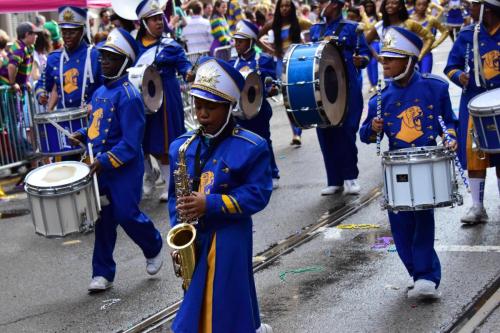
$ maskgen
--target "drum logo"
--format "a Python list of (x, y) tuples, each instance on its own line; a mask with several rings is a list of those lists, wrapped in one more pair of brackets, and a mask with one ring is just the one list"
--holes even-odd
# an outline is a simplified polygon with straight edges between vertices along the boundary
[(489, 80), (500, 74), (500, 51), (496, 50), (494, 50), (487, 53), (482, 57), (484, 60), (483, 64), (484, 72), (484, 76), (486, 80)]
[(92, 140), (98, 137), (100, 133), (99, 130), (101, 120), (104, 114), (103, 109), (99, 107), (92, 115), (92, 122), (88, 129), (88, 137), (91, 141)]
[[(69, 144), (65, 134), (59, 131), (57, 131), (59, 146), (61, 150), (71, 148), (71, 145)], [(71, 132), (70, 128), (66, 127), (65, 128), (66, 131)]]
[(486, 126), (487, 131), (489, 131), (496, 132), (497, 130), (497, 128), (495, 124), (490, 124)]
[(423, 135), (421, 120), (423, 116), (423, 112), (419, 106), (413, 106), (403, 111), (403, 112), (398, 115), (398, 118), (401, 119), (401, 126), (400, 130), (396, 136), (397, 139), (410, 143), (414, 141)]
[(73, 92), (78, 89), (78, 79), (79, 73), (78, 69), (74, 68), (67, 70), (64, 74), (64, 89), (65, 93), (69, 94)]
[(213, 186), (214, 182), (214, 174), (212, 171), (203, 172), (200, 178), (199, 192), (206, 194), (210, 194), (210, 192)]

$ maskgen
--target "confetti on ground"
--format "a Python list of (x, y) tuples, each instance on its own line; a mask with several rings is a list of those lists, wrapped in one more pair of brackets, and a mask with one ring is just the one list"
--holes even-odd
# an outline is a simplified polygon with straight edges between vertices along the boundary
[(336, 228), (341, 229), (373, 229), (380, 228), (380, 226), (375, 224), (346, 224), (344, 225), (340, 225), (336, 226)]
[(73, 245), (81, 243), (81, 241), (79, 240), (69, 240), (71, 241), (66, 241), (61, 244), (64, 246)]
[(374, 245), (372, 245), (371, 249), (387, 249), (393, 242), (393, 238), (391, 237), (378, 237)]
[(308, 272), (320, 272), (324, 270), (324, 268), (320, 266), (313, 266), (311, 267), (307, 267), (291, 270), (280, 272), (279, 277), (282, 281), (286, 282), (285, 277), (288, 274), (300, 274)]
[(385, 285), (385, 289), (395, 290), (399, 290), (400, 288), (398, 286), (392, 285)]
[(287, 157), (285, 155), (282, 155), (278, 156), (278, 159), (284, 159)]
[(121, 301), (121, 299), (117, 298), (116, 299), (112, 299), (101, 301), (104, 303), (100, 308), (100, 310), (105, 310), (111, 306)]
[(387, 249), (388, 252), (397, 252), (396, 246), (393, 244), (391, 244)]

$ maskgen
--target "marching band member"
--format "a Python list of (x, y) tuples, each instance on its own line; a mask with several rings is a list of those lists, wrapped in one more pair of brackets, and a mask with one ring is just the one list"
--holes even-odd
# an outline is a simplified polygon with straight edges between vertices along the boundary
[[(201, 125), (200, 129), (181, 136), (171, 144), (169, 157), (172, 162), (171, 166), (168, 207), (172, 227), (178, 223), (177, 214), (188, 219), (198, 219), (196, 226), (197, 261), (192, 279), (171, 329), (176, 333), (225, 332), (252, 333), (257, 332), (272, 332), (269, 325), (261, 324), (252, 267), (252, 215), (266, 207), (272, 193), (272, 183), (269, 152), (267, 141), (255, 134), (236, 125), (231, 114), (231, 109), (238, 100), (244, 85), (243, 76), (228, 63), (218, 59), (207, 57), (201, 63), (191, 90), (197, 117)], [(183, 154), (189, 176), (193, 181), (193, 195), (176, 198), (176, 186), (173, 175), (179, 156), (179, 149), (188, 139), (192, 141)]]
[[(64, 42), (64, 48), (59, 49), (52, 52), (48, 56), (46, 68), (36, 86), (36, 96), (40, 104), (47, 105), (49, 98), (48, 94), (52, 92), (54, 88), (57, 92), (57, 108), (62, 109), (67, 108), (80, 107), (91, 99), (93, 92), (102, 85), (101, 71), (98, 60), (99, 56), (99, 52), (91, 45), (86, 33), (87, 9), (69, 6), (63, 6), (58, 9), (59, 16), (58, 20)], [(55, 105), (48, 105), (49, 111)]]
[(141, 144), (145, 126), (145, 116), (143, 103), (139, 92), (128, 80), (126, 69), (133, 65), (138, 53), (138, 47), (132, 36), (120, 27), (111, 32), (105, 44), (99, 49), (102, 56), (101, 65), (105, 82), (95, 93), (92, 99), (92, 110), (89, 127), (73, 133), (71, 141), (76, 145), (80, 142), (88, 142), (97, 158), (91, 166), (91, 173), (97, 173), (101, 199), (104, 195), (110, 204), (103, 204), (99, 220), (96, 224), (95, 233), (95, 243), (92, 264), (93, 269), (92, 280), (88, 288), (92, 292), (105, 290), (111, 287), (115, 276), (116, 266), (113, 256), (117, 235), (116, 229), (119, 224), (141, 249), (146, 258), (146, 269), (148, 274), (155, 275), (162, 266), (162, 237), (149, 217), (140, 211), (139, 205), (141, 194), (143, 171), (143, 156)]
[[(483, 92), (500, 87), (500, 70), (499, 63), (500, 53), (499, 49), (500, 39), (500, 2), (496, 0), (485, 0), (483, 20), (479, 24), (478, 38), (479, 42), (477, 58), (473, 55), (474, 43), (473, 39), (475, 25), (469, 25), (461, 30), (450, 52), (444, 72), (452, 82), (463, 88), (460, 102), (459, 115), (460, 124), (458, 130), (458, 138), (459, 146), (458, 155), (462, 164), (468, 171), (471, 192), (473, 204), (461, 219), (463, 223), (472, 224), (488, 221), (488, 216), (483, 205), (486, 171), (487, 167), (496, 167), (497, 179), (500, 193), (500, 154), (485, 154), (486, 158), (481, 159), (481, 153), (472, 149), (472, 141), (471, 132), (474, 126), (468, 112), (468, 104), (472, 98)], [(474, 58), (479, 59), (476, 65)], [(475, 68), (479, 69), (478, 73)]]
[[(274, 61), (272, 57), (264, 53), (257, 54), (254, 48), (258, 34), (258, 28), (250, 20), (241, 20), (238, 24), (233, 37), (235, 41), (235, 47), (238, 54), (237, 59), (230, 62), (239, 72), (257, 71), (264, 85), (266, 77), (276, 78)], [(273, 188), (278, 188), (279, 172), (272, 147), (270, 127), (270, 120), (272, 116), (272, 109), (266, 98), (277, 94), (277, 88), (274, 86), (269, 89), (265, 88), (263, 102), (260, 110), (258, 114), (255, 118), (249, 120), (237, 119), (237, 123), (246, 129), (250, 130), (264, 138), (268, 143), (269, 147), (273, 182)]]
[[(162, 177), (166, 180), (168, 179), (168, 147), (173, 140), (185, 132), (184, 121), (184, 112), (179, 81), (177, 77), (178, 72), (188, 80), (192, 77), (188, 74), (192, 66), (187, 58), (184, 50), (174, 39), (167, 37), (165, 31), (167, 27), (166, 20), (157, 0), (142, 0), (135, 11), (140, 21), (140, 28), (136, 38), (139, 43), (140, 57), (149, 57), (156, 66), (162, 78), (164, 98), (162, 106), (156, 113), (146, 116), (146, 126), (143, 144), (144, 153), (153, 156), (158, 160)], [(153, 189), (156, 182), (148, 155), (145, 160), (145, 169), (144, 194), (149, 195)], [(160, 196), (160, 201), (167, 201), (167, 191)]]
[[(321, 195), (330, 195), (343, 190), (347, 194), (357, 194), (361, 191), (357, 179), (359, 172), (357, 166), (357, 157), (356, 136), (363, 108), (362, 88), (357, 79), (351, 79), (349, 83), (348, 109), (346, 118), (340, 127), (317, 128), (317, 133), (324, 160), (327, 176), (327, 187), (321, 191)], [(310, 30), (311, 38), (314, 42), (327, 37), (336, 40), (341, 47), (347, 69), (348, 77), (353, 78), (358, 78), (360, 69), (366, 67), (369, 61), (369, 51), (363, 33), (358, 31), (358, 23), (342, 20), (342, 8), (345, 0), (335, 0), (331, 1), (321, 0), (320, 6), (326, 22), (313, 25)]]
[[(451, 106), (447, 82), (437, 76), (430, 74), (421, 74), (415, 70), (415, 65), (422, 46), (422, 41), (417, 35), (401, 27), (389, 27), (383, 42), (381, 55), (383, 60), (384, 76), (393, 79), (381, 93), (382, 118), (377, 118), (377, 96), (372, 97), (369, 103), (368, 115), (360, 130), (360, 139), (366, 143), (372, 143), (376, 141), (377, 132), (388, 137), (390, 150), (413, 147), (428, 146), (435, 146), (437, 137), (442, 131), (437, 116), (442, 116), (451, 138), (455, 137), (454, 125), (455, 119)], [(408, 291), (408, 297), (433, 299), (439, 297), (437, 290), (441, 277), (440, 263), (434, 248), (434, 216), (433, 209), (408, 212), (388, 212), (393, 238), (399, 255), (409, 274), (415, 282), (414, 287)], [(456, 140), (445, 143), (452, 149), (456, 149)]]
[(465, 23), (466, 13), (462, 4), (462, 0), (443, 0), (441, 4), (445, 7), (445, 17), (444, 21), (445, 25), (449, 28), (451, 37), (453, 41), (455, 40), (459, 31), (461, 26)]
[[(440, 38), (435, 41), (431, 49), (433, 49), (440, 45), (449, 35), (449, 30), (437, 20), (434, 16), (427, 14), (430, 2), (430, 0), (417, 0), (415, 5), (415, 9), (414, 14), (410, 17), (428, 30), (435, 36), (438, 29), (440, 33)], [(433, 57), (432, 52), (428, 52), (422, 59), (419, 63), (419, 71), (422, 73), (431, 73), (433, 64)]]
[(404, 0), (383, 0), (379, 11), (382, 13), (382, 20), (378, 22), (371, 30), (366, 33), (366, 39), (368, 44), (377, 39), (384, 40), (384, 35), (390, 26), (398, 26), (403, 27), (417, 34), (423, 41), (423, 45), (419, 59), (420, 60), (431, 50), (434, 40), (433, 34), (418, 23), (410, 19), (408, 12), (405, 6)]

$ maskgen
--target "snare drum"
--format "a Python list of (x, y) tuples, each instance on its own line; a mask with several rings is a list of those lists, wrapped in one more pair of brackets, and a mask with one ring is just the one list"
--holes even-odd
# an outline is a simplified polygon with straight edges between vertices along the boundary
[(139, 64), (128, 69), (128, 78), (132, 85), (138, 89), (142, 97), (145, 108), (146, 114), (152, 114), (158, 111), (163, 101), (163, 88), (161, 76), (156, 68), (147, 64)]
[(458, 205), (462, 205), (462, 198), (458, 193), (458, 185), (455, 174), (453, 153), (443, 147), (419, 147), (388, 151), (383, 154), (382, 162), (384, 177), (384, 190), (385, 200), (384, 207), (391, 211), (411, 211)]
[(75, 147), (71, 145), (67, 137), (52, 125), (48, 120), (49, 119), (57, 123), (71, 133), (87, 126), (87, 110), (84, 108), (69, 108), (43, 113), (34, 115), (34, 122), (37, 128), (37, 136), (40, 152), (43, 155), (55, 156), (56, 155), (70, 155), (83, 152), (82, 147)]
[(485, 152), (495, 154), (500, 153), (500, 101), (498, 97), (500, 96), (500, 88), (497, 88), (478, 95), (471, 100), (468, 105), (469, 112), (472, 118), (474, 125), (475, 135), (479, 149)]
[(341, 52), (333, 42), (318, 42), (320, 43), (292, 44), (283, 58), (282, 90), (285, 106), (292, 121), (297, 127), (308, 128), (315, 126), (324, 127), (341, 125), (347, 113), (348, 84), (345, 64)]
[(72, 161), (65, 161), (42, 166), (30, 172), (25, 179), (25, 191), (27, 192), (36, 233), (48, 237), (61, 237), (78, 232), (86, 232), (92, 230), (94, 225), (98, 218), (97, 204), (93, 181), (90, 175), (90, 168), (84, 163)]
[(258, 73), (254, 71), (246, 71), (241, 73), (245, 79), (245, 84), (241, 94), (240, 99), (236, 108), (233, 112), (235, 116), (245, 120), (249, 120), (255, 117), (259, 112), (263, 102), (264, 96), (264, 87), (262, 82)]

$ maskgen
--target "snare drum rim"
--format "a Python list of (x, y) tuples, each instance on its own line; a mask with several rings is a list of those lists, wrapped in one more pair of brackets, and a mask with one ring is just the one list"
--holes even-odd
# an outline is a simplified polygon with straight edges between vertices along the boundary
[(87, 110), (84, 108), (66, 108), (68, 109), (57, 110), (59, 111), (48, 112), (36, 114), (34, 117), (34, 121), (36, 124), (40, 124), (51, 123), (46, 119), (50, 119), (55, 122), (68, 121), (75, 120), (87, 117)]
[(500, 115), (500, 104), (496, 105), (481, 107), (483, 106), (474, 106), (473, 103), (477, 100), (487, 95), (494, 95), (494, 92), (500, 93), (500, 88), (495, 88), (497, 89), (490, 90), (482, 93), (476, 96), (470, 100), (467, 106), (470, 114), (476, 117), (486, 117)]
[(453, 156), (452, 152), (447, 149), (443, 147), (435, 146), (428, 146), (426, 147), (414, 147), (417, 148), (426, 148), (426, 150), (418, 150), (412, 151), (413, 148), (406, 148), (397, 150), (389, 151), (384, 152), (382, 158), (382, 165), (409, 164), (417, 164), (429, 162), (435, 162), (447, 160), (453, 160)]

